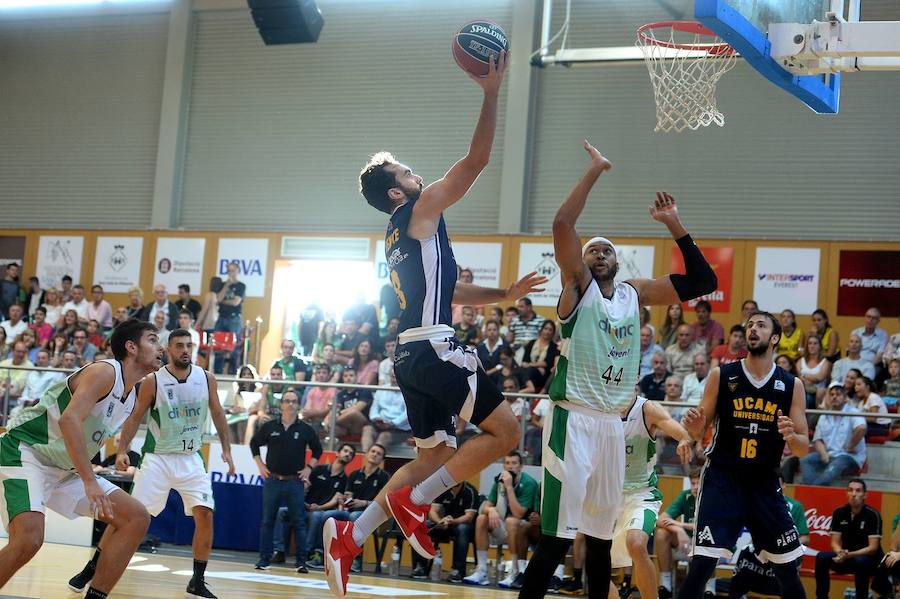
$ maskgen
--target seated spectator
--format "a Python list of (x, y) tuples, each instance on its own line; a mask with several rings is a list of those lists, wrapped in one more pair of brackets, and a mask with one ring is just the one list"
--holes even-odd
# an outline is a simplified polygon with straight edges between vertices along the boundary
[(85, 298), (85, 291), (83, 286), (79, 284), (72, 287), (70, 299), (63, 305), (63, 314), (69, 310), (75, 310), (80, 325), (85, 324), (88, 319), (87, 311), (89, 303)]
[(304, 361), (297, 356), (295, 352), (296, 348), (295, 342), (291, 339), (284, 339), (281, 344), (281, 357), (274, 363), (281, 367), (286, 381), (302, 381), (306, 380), (307, 374), (307, 367)]
[(360, 326), (358, 321), (352, 318), (345, 318), (342, 324), (342, 333), (335, 342), (335, 351), (338, 358), (344, 358), (346, 362), (351, 359), (356, 348), (362, 341), (369, 338), (359, 331)]
[(463, 579), (464, 583), (484, 586), (488, 585), (487, 560), (489, 540), (495, 544), (508, 544), (512, 558), (512, 568), (508, 577), (498, 584), (504, 588), (521, 588), (527, 563), (528, 535), (533, 530), (537, 531), (540, 496), (540, 484), (522, 469), (522, 457), (515, 449), (504, 458), (504, 469), (495, 479), (488, 497), (482, 505), (482, 512), (477, 516), (475, 530), (477, 569), (473, 574)]
[[(337, 391), (335, 387), (323, 387), (314, 386), (306, 388), (301, 403), (300, 418), (321, 433), (324, 420), (331, 410)], [(331, 372), (326, 364), (319, 364), (314, 367), (313, 381), (322, 383), (331, 382)]]
[(822, 347), (822, 355), (831, 361), (836, 361), (840, 356), (840, 345), (839, 334), (831, 325), (827, 313), (821, 309), (816, 309), (811, 316), (812, 324), (811, 332), (820, 338)]
[(479, 330), (476, 321), (476, 315), (475, 308), (467, 305), (462, 307), (461, 312), (461, 318), (458, 322), (454, 322), (453, 327), (455, 334), (461, 345), (468, 346), (473, 346), (477, 345), (479, 338)]
[(98, 347), (88, 342), (88, 334), (86, 330), (79, 328), (74, 331), (72, 337), (72, 342), (69, 347), (76, 355), (79, 366), (83, 366), (94, 361), (94, 357), (98, 350)]
[(178, 316), (178, 328), (188, 331), (190, 335), (192, 346), (191, 362), (196, 365), (199, 354), (200, 344), (200, 334), (195, 327), (192, 313), (188, 310), (180, 310)]
[[(365, 509), (375, 498), (391, 477), (381, 466), (385, 456), (385, 447), (374, 443), (366, 453), (364, 466), (348, 474), (346, 489), (338, 503), (337, 508), (329, 511), (312, 512), (312, 522), (310, 529), (315, 526), (317, 530), (309, 532), (316, 543), (310, 547), (310, 560), (306, 562), (307, 567), (321, 570), (324, 566), (322, 551), (322, 529), (325, 521), (330, 518), (341, 521), (356, 521), (362, 514)], [(362, 566), (362, 555), (358, 555), (351, 566), (351, 571), (360, 573)], [(413, 551), (414, 559), (417, 554)]]
[(665, 348), (677, 342), (677, 331), (680, 326), (685, 323), (683, 317), (683, 310), (681, 304), (672, 304), (667, 307), (666, 317), (660, 330), (660, 334), (659, 338), (661, 347)]
[(900, 359), (900, 332), (892, 334), (890, 338), (884, 352), (882, 361), (886, 368), (892, 359)]
[(19, 285), (19, 276), (21, 269), (20, 265), (16, 262), (11, 262), (5, 265), (5, 274), (0, 280), (0, 319), (6, 318), (8, 307), (14, 304), (22, 301), (23, 292)]
[(168, 330), (174, 329), (177, 324), (177, 320), (178, 310), (174, 303), (169, 301), (166, 286), (161, 284), (154, 285), (154, 301), (144, 306), (140, 319), (156, 324), (155, 317), (157, 313), (162, 313), (164, 318), (162, 327)]
[(335, 321), (325, 321), (322, 325), (317, 339), (313, 347), (312, 355), (314, 362), (318, 363), (327, 361), (324, 354), (324, 348), (326, 344), (331, 345), (333, 351), (338, 338), (336, 331), (337, 327)]
[(835, 509), (831, 519), (831, 539), (832, 551), (820, 551), (815, 558), (816, 599), (825, 599), (829, 597), (831, 571), (843, 574), (854, 574), (856, 597), (866, 599), (869, 595), (869, 579), (873, 574), (882, 557), (882, 551), (880, 543), (882, 532), (882, 520), (879, 512), (865, 503), (867, 495), (866, 483), (862, 479), (854, 478), (849, 481), (847, 488), (848, 503)]
[(712, 351), (710, 368), (713, 369), (726, 364), (740, 360), (747, 356), (745, 331), (741, 325), (735, 325), (730, 328), (728, 343), (719, 345)]
[(129, 302), (127, 308), (129, 318), (133, 318), (144, 319), (143, 291), (140, 287), (134, 286), (127, 290), (127, 293)]
[(376, 385), (378, 382), (378, 371), (380, 363), (379, 357), (373, 352), (371, 343), (368, 339), (364, 339), (354, 348), (353, 356), (348, 363), (356, 373), (356, 384), (369, 385)]
[(504, 338), (509, 329), (505, 325), (505, 313), (502, 307), (495, 305), (490, 307), (485, 319), (485, 321), (482, 325), (483, 329), (488, 321), (493, 320), (498, 324), (501, 338)]
[(546, 419), (549, 413), (551, 403), (548, 398), (539, 399), (532, 409), (527, 429), (526, 428), (524, 447), (532, 465), (541, 465), (542, 461), (542, 442), (543, 428), (546, 423)]
[(35, 332), (30, 328), (24, 330), (16, 339), (16, 341), (20, 341), (25, 344), (27, 357), (30, 362), (35, 363), (37, 354), (40, 348), (37, 344), (37, 338)]
[(689, 476), (690, 488), (681, 492), (672, 503), (659, 517), (656, 524), (654, 545), (659, 564), (660, 576), (659, 595), (661, 599), (665, 597), (671, 599), (673, 592), (673, 566), (675, 562), (687, 560), (691, 550), (700, 474), (700, 469), (693, 469)]
[(61, 334), (65, 336), (68, 341), (70, 342), (75, 331), (79, 326), (77, 312), (71, 309), (64, 312), (60, 323), (55, 330), (55, 334)]
[(28, 322), (32, 322), (35, 310), (43, 304), (45, 294), (44, 290), (40, 287), (40, 283), (38, 277), (32, 276), (28, 278), (27, 292), (22, 303), (24, 311), (24, 317)]
[(652, 356), (651, 363), (651, 367), (652, 371), (641, 379), (639, 383), (640, 393), (651, 400), (662, 401), (665, 395), (664, 387), (666, 379), (673, 374), (667, 370), (667, 357), (665, 353), (661, 352), (657, 352)]
[[(468, 482), (463, 481), (452, 487), (437, 498), (432, 504), (429, 513), (429, 534), (436, 548), (439, 543), (453, 542), (452, 570), (448, 580), (453, 583), (461, 583), (466, 572), (466, 565), (469, 545), (474, 539), (475, 520), (480, 503), (478, 490)], [(426, 560), (413, 550), (412, 555), (413, 568), (411, 578), (418, 579), (427, 579), (432, 566), (431, 561)]]
[(699, 352), (694, 356), (693, 367), (693, 371), (684, 378), (682, 396), (681, 401), (699, 405), (702, 398), (710, 370), (710, 362), (705, 352)]
[(659, 352), (664, 352), (663, 348), (654, 342), (653, 329), (646, 325), (641, 327), (640, 332), (640, 348), (641, 352), (640, 359), (639, 380), (646, 376), (652, 372), (652, 363), (653, 355)]
[(758, 304), (755, 300), (751, 299), (747, 299), (742, 303), (741, 312), (741, 323), (742, 327), (746, 330), (747, 324), (749, 318), (752, 313), (759, 310)]
[(85, 327), (88, 337), (88, 342), (99, 348), (103, 343), (105, 339), (105, 336), (101, 334), (101, 330), (99, 322), (95, 319), (90, 319), (87, 323)]
[(651, 323), (651, 313), (650, 308), (646, 306), (642, 306), (640, 309), (640, 326), (649, 328), (651, 332), (651, 339), (656, 339), (656, 332), (655, 328)]
[(113, 313), (113, 328), (117, 326), (128, 319), (128, 308), (123, 306), (115, 309)]
[(329, 371), (330, 381), (335, 382), (339, 379), (341, 369), (347, 363), (337, 356), (334, 344), (328, 343), (323, 346), (323, 360), (317, 363), (326, 367)]
[[(13, 408), (10, 413), (11, 416), (23, 408), (36, 404), (43, 396), (47, 389), (53, 384), (65, 378), (64, 373), (41, 371), (31, 371), (27, 376), (22, 392), (20, 396), (17, 408)], [(45, 368), (49, 367), (49, 354), (46, 350), (42, 349), (37, 352), (35, 366), (41, 368)]]
[[(405, 401), (400, 391), (379, 390), (374, 393), (373, 400), (369, 413), (370, 423), (364, 426), (361, 441), (364, 452), (368, 450), (375, 442), (385, 447), (400, 444), (410, 437), (411, 428), (408, 421)], [(391, 386), (396, 386), (396, 377), (392, 370), (390, 382)]]
[(166, 328), (166, 314), (162, 311), (155, 312), (155, 314), (151, 322), (156, 328), (159, 341), (163, 348), (164, 354), (163, 362), (166, 363), (168, 359), (166, 351), (170, 330)]
[(46, 347), (46, 346), (53, 334), (53, 328), (46, 320), (46, 307), (40, 306), (35, 309), (32, 317), (32, 321), (28, 326), (31, 330), (35, 331), (39, 347)]
[(514, 304), (505, 309), (504, 314), (504, 319), (501, 323), (501, 334), (506, 344), (511, 344), (514, 339), (514, 334), (510, 326), (514, 320), (518, 317), (519, 313), (518, 309)]
[(861, 339), (860, 359), (871, 363), (877, 367), (881, 367), (883, 354), (888, 343), (889, 339), (886, 331), (878, 326), (881, 318), (881, 314), (879, 308), (871, 307), (865, 312), (865, 325), (852, 330), (851, 335), (856, 335)]
[(112, 316), (112, 309), (108, 301), (103, 298), (103, 287), (95, 284), (91, 289), (92, 297), (92, 301), (88, 303), (86, 310), (86, 318), (88, 321), (93, 320), (97, 321), (100, 328), (104, 331), (111, 330), (113, 325)]
[(824, 398), (829, 380), (831, 368), (831, 362), (827, 360), (822, 351), (822, 343), (817, 334), (811, 333), (806, 339), (804, 354), (797, 363), (798, 376), (804, 384), (807, 409), (815, 408), (821, 404)]
[(488, 320), (484, 326), (484, 339), (477, 345), (476, 350), (478, 356), (486, 373), (489, 375), (500, 368), (500, 351), (505, 344), (502, 340), (499, 322), (495, 320)]
[(888, 378), (886, 379), (882, 389), (884, 399), (886, 403), (890, 403), (894, 406), (896, 406), (900, 397), (900, 358), (892, 358), (888, 365)]
[(71, 371), (77, 370), (77, 359), (75, 354), (72, 350), (66, 349), (63, 354), (61, 363), (59, 368), (64, 369)]
[[(887, 414), (887, 408), (885, 403), (880, 396), (874, 392), (874, 382), (869, 378), (864, 376), (856, 379), (855, 384), (856, 401), (857, 409), (861, 412), (870, 413)], [(889, 433), (891, 425), (891, 420), (887, 418), (873, 418), (867, 416), (867, 435), (883, 436)]]
[(517, 300), (517, 306), (518, 314), (511, 321), (509, 325), (510, 333), (512, 339), (511, 346), (516, 350), (523, 346), (529, 341), (538, 337), (541, 326), (546, 319), (533, 311), (532, 301), (527, 297)]
[(11, 357), (0, 361), (0, 398), (7, 393), (9, 394), (9, 405), (13, 405), (14, 402), (18, 402), (24, 390), (27, 379), (30, 373), (28, 370), (4, 370), (3, 367), (8, 366), (16, 366), (29, 368), (35, 365), (27, 359), (27, 349), (24, 343), (17, 341), (12, 345)]
[(860, 373), (874, 380), (875, 376), (875, 372), (873, 363), (867, 360), (861, 359), (861, 353), (862, 341), (860, 336), (855, 334), (851, 334), (848, 340), (848, 346), (845, 358), (840, 359), (835, 362), (831, 374), (831, 378), (832, 382), (843, 382), (849, 370), (854, 368), (860, 371)]
[(676, 343), (668, 346), (665, 350), (669, 370), (673, 373), (685, 377), (693, 371), (693, 356), (700, 351), (705, 351), (704, 347), (692, 342), (692, 330), (690, 325), (683, 324), (678, 327), (676, 335)]
[(695, 306), (695, 310), (698, 320), (691, 325), (692, 335), (692, 342), (703, 345), (708, 356), (718, 345), (724, 344), (724, 327), (718, 322), (711, 318), (711, 304), (705, 300), (699, 300)]
[(0, 323), (0, 328), (3, 328), (6, 334), (6, 338), (11, 341), (17, 337), (28, 328), (28, 324), (23, 319), (23, 307), (19, 304), (12, 304), (8, 309), (8, 319), (4, 320)]
[(15, 341), (13, 340), (9, 340), (7, 335), (6, 330), (0, 327), (0, 360), (6, 359), (11, 352), (11, 345), (10, 341)]
[(50, 363), (51, 367), (57, 368), (61, 367), (64, 352), (66, 351), (69, 345), (67, 337), (61, 333), (55, 333), (47, 345), (47, 349), (50, 354)]
[(855, 390), (855, 384), (857, 379), (862, 377), (863, 375), (859, 369), (851, 368), (847, 372), (843, 380), (843, 386), (848, 399), (849, 404), (854, 408), (857, 408), (857, 402)]
[(394, 356), (397, 344), (397, 337), (389, 337), (384, 340), (384, 357), (379, 364), (378, 369), (378, 384), (382, 386), (388, 385), (390, 381), (390, 374), (394, 366)]
[(504, 379), (502, 385), (502, 391), (505, 395), (505, 398), (517, 420), (521, 421), (528, 418), (530, 410), (528, 401), (524, 398), (513, 395), (521, 391), (518, 385), (518, 380), (511, 376)]
[(775, 364), (790, 374), (797, 375), (796, 366), (794, 361), (789, 355), (785, 354), (779, 354), (775, 360)]
[(70, 275), (64, 275), (61, 279), (61, 286), (60, 293), (62, 302), (65, 303), (71, 300), (73, 279)]
[(55, 329), (59, 321), (63, 314), (62, 308), (63, 304), (60, 292), (57, 288), (51, 287), (46, 290), (44, 294), (44, 299), (42, 306), (46, 311), (46, 322)]
[(775, 351), (776, 354), (782, 354), (787, 355), (793, 363), (801, 356), (804, 345), (804, 335), (796, 325), (796, 315), (791, 309), (786, 309), (781, 312), (780, 321), (782, 328), (782, 333)]
[[(373, 399), (370, 391), (362, 389), (341, 389), (336, 393), (337, 413), (335, 423), (335, 435), (338, 439), (349, 435), (361, 435), (364, 427), (369, 423), (368, 414)], [(356, 384), (356, 373), (352, 366), (346, 366), (342, 372), (342, 382), (346, 384)], [(331, 426), (331, 413), (329, 412), (324, 421), (324, 426), (326, 433), (330, 434)]]
[(547, 381), (551, 369), (555, 363), (556, 358), (559, 354), (558, 347), (554, 339), (556, 334), (556, 324), (551, 320), (545, 320), (540, 328), (538, 337), (528, 342), (524, 346), (522, 362), (521, 366), (525, 371), (526, 376), (536, 390), (542, 391)]
[(511, 346), (506, 345), (501, 348), (499, 354), (500, 358), (500, 368), (489, 374), (489, 376), (492, 382), (500, 389), (502, 389), (502, 383), (504, 379), (510, 376), (514, 377), (519, 383), (519, 390), (528, 393), (536, 393), (533, 383), (528, 378), (524, 370), (519, 367), (514, 358), (514, 352)]
[(190, 312), (192, 320), (196, 320), (202, 309), (201, 303), (192, 298), (190, 292), (190, 286), (187, 284), (179, 284), (177, 290), (177, 299), (175, 303), (176, 307), (179, 311), (184, 310)]
[(223, 407), (226, 412), (226, 418), (232, 439), (243, 439), (243, 444), (248, 445), (253, 434), (246, 435), (247, 421), (251, 415), (255, 417), (253, 422), (257, 422), (257, 413), (262, 397), (260, 392), (262, 385), (257, 382), (259, 377), (254, 365), (246, 364), (239, 369), (238, 379), (251, 379), (242, 382), (234, 381), (230, 392), (223, 403)]
[[(866, 432), (866, 421), (860, 417), (823, 415), (818, 419), (813, 438), (813, 442), (810, 452), (800, 459), (803, 484), (827, 486), (837, 477), (859, 470), (864, 464), (866, 457), (866, 448), (864, 439)], [(839, 383), (831, 383), (828, 392), (831, 410), (846, 412), (855, 411), (848, 405), (844, 387)]]

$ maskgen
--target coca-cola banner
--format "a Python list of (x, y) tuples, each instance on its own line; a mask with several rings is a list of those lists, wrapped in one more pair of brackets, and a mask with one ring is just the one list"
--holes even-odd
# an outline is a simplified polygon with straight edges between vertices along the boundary
[[(846, 488), (796, 485), (794, 498), (803, 505), (810, 534), (809, 548), (813, 550), (813, 555), (805, 555), (802, 568), (814, 571), (815, 561), (814, 554), (820, 551), (831, 551), (830, 533), (832, 516), (835, 509), (846, 504), (848, 500)], [(882, 499), (882, 492), (869, 490), (867, 494), (866, 503), (877, 510), (881, 511)]]
[(900, 251), (841, 250), (839, 264), (839, 280), (837, 314), (841, 316), (863, 316), (869, 307), (879, 307), (883, 317), (893, 317), (900, 316)]
[[(711, 293), (683, 303), (683, 308), (692, 310), (699, 300), (703, 299), (710, 302), (713, 313), (731, 312), (732, 279), (733, 269), (734, 248), (728, 247), (706, 247), (700, 246), (699, 249), (717, 275), (718, 283), (717, 289)], [(676, 247), (672, 249), (671, 260), (671, 272), (681, 274), (686, 273), (682, 254)]]

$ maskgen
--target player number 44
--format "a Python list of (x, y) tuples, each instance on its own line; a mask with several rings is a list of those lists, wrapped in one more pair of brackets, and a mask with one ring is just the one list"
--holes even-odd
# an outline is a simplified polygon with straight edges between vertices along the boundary
[(617, 373), (613, 374), (613, 368), (611, 364), (604, 372), (601, 376), (606, 383), (610, 385), (613, 381), (617, 386), (621, 383), (624, 368), (620, 368)]
[(757, 439), (749, 439), (743, 438), (741, 442), (740, 458), (753, 459), (756, 457), (757, 443)]

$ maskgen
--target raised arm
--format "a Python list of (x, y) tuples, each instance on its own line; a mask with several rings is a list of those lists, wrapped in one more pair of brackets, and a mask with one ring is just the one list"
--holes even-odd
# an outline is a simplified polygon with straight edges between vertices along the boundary
[(538, 276), (536, 272), (531, 272), (526, 275), (506, 289), (481, 287), (477, 285), (457, 281), (454, 290), (453, 303), (467, 305), (480, 305), (496, 303), (503, 301), (515, 301), (531, 293), (545, 291), (539, 286), (547, 282), (547, 278), (543, 276)]
[(649, 210), (652, 218), (666, 225), (683, 256), (686, 274), (672, 274), (655, 279), (634, 279), (629, 281), (639, 293), (641, 305), (668, 305), (690, 300), (715, 290), (718, 283), (716, 275), (680, 221), (675, 200), (668, 192), (657, 192), (656, 200)]
[(603, 156), (585, 139), (583, 145), (591, 160), (583, 176), (573, 188), (557, 212), (552, 225), (555, 259), (560, 268), (560, 274), (563, 285), (563, 291), (559, 301), (559, 314), (564, 315), (570, 314), (577, 304), (590, 281), (592, 275), (583, 260), (581, 240), (575, 228), (576, 223), (584, 208), (589, 192), (600, 175), (612, 167), (611, 162)]
[(435, 233), (443, 211), (461, 199), (470, 188), (489, 162), (496, 128), (498, 95), (507, 66), (507, 52), (501, 52), (496, 62), (490, 61), (488, 74), (482, 78), (471, 77), (483, 90), (484, 96), (480, 114), (467, 154), (452, 166), (442, 179), (436, 181), (425, 188), (415, 206), (407, 231), (410, 236), (416, 239), (425, 239)]

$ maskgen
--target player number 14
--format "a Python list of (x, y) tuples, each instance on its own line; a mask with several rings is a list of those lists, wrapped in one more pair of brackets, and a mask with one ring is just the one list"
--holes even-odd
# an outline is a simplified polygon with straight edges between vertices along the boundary
[(186, 440), (182, 439), (183, 447), (183, 451), (185, 452), (190, 451), (194, 451), (194, 439)]
[(740, 458), (753, 459), (756, 457), (757, 443), (757, 439), (750, 439), (742, 438), (741, 443)]

